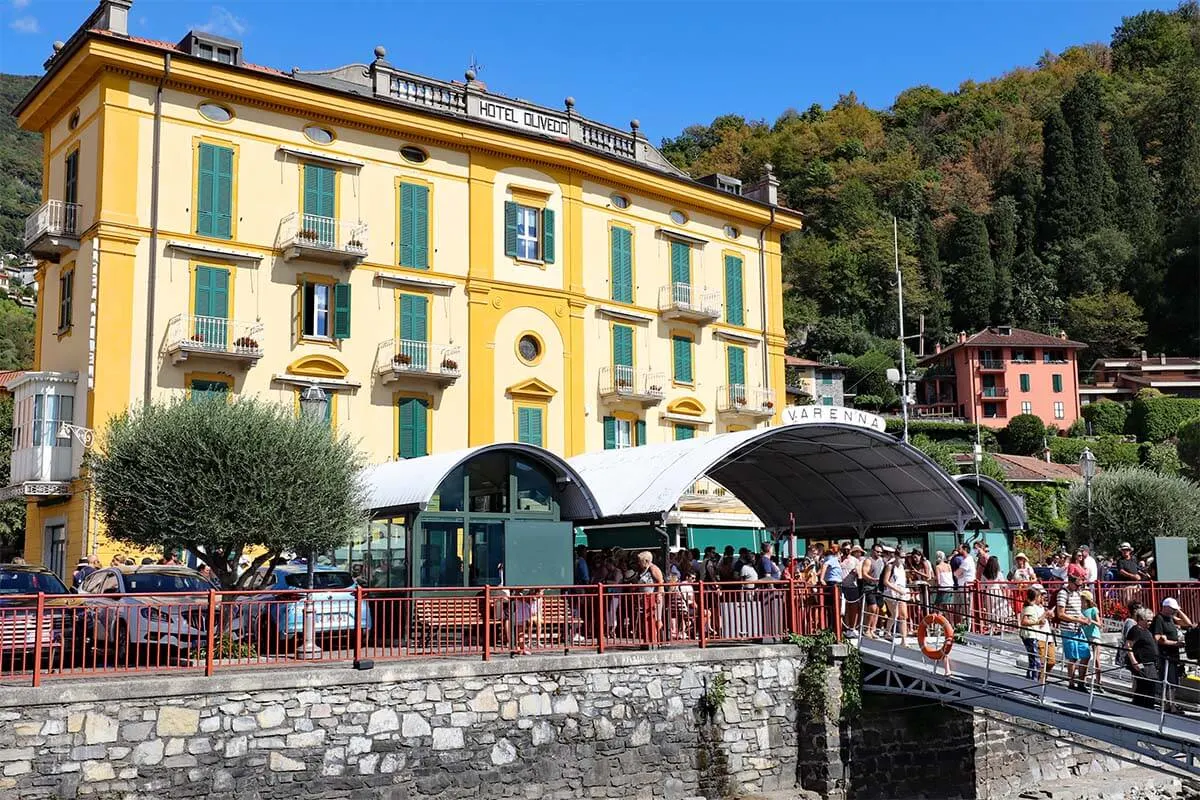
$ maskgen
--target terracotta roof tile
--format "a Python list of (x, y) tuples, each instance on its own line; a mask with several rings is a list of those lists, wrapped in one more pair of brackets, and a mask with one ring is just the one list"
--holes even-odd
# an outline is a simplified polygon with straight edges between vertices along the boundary
[(822, 368), (832, 370), (844, 370), (845, 368), (839, 365), (825, 364), (821, 362), (809, 359), (787, 355), (785, 355), (785, 366), (794, 367), (807, 367)]
[[(123, 36), (104, 29), (93, 29), (89, 32), (113, 38), (122, 39), (149, 46), (178, 53), (186, 53), (177, 43), (173, 43), (131, 35)], [(251, 70), (279, 76), (289, 76), (289, 73), (267, 66), (244, 62), (239, 66)]]
[(1013, 327), (1010, 334), (1000, 334), (997, 328), (988, 328), (967, 337), (966, 342), (956, 342), (943, 348), (940, 352), (928, 355), (918, 361), (923, 364), (944, 354), (966, 345), (978, 347), (1046, 347), (1068, 349), (1085, 349), (1087, 344), (1053, 335)]
[(10, 371), (0, 371), (0, 391), (8, 391), (8, 385), (15, 379), (25, 374), (25, 370), (14, 370)]
[(1016, 482), (1057, 481), (1077, 480), (1081, 478), (1079, 466), (1047, 462), (1042, 458), (997, 453), (992, 455), (1005, 473), (1008, 480)]

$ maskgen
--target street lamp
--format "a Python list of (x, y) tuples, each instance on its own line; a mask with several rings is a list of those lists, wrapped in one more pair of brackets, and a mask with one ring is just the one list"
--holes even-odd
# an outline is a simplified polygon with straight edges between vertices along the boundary
[[(297, 654), (298, 658), (309, 659), (318, 658), (322, 652), (315, 642), (315, 613), (313, 595), (315, 579), (315, 553), (310, 550), (306, 555), (307, 577), (307, 592), (305, 596), (303, 619), (303, 644)], [(325, 417), (328, 395), (319, 385), (311, 384), (301, 392), (299, 403), (302, 416), (313, 421), (322, 421)]]
[(1092, 495), (1091, 484), (1096, 472), (1096, 460), (1095, 456), (1086, 446), (1079, 457), (1079, 464), (1085, 484), (1087, 505), (1087, 525), (1089, 540), (1092, 535), (1092, 522), (1091, 517)]

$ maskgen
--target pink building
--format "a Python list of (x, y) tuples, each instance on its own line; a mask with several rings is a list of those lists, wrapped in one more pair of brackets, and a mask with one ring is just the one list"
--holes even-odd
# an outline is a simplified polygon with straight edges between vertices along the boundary
[(1065, 333), (1056, 336), (1000, 325), (971, 335), (960, 333), (957, 342), (921, 360), (918, 364), (926, 370), (917, 385), (915, 417), (956, 418), (1002, 428), (1011, 417), (1023, 413), (1036, 414), (1047, 424), (1064, 430), (1079, 417), (1077, 354), (1085, 344), (1066, 339)]

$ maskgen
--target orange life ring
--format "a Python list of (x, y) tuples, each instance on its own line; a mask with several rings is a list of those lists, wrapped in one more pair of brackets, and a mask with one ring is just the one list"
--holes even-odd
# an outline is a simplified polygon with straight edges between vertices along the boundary
[[(922, 653), (931, 660), (940, 660), (949, 655), (954, 641), (954, 630), (946, 618), (940, 614), (931, 613), (926, 615), (922, 620), (917, 632), (918, 645)], [(940, 649), (931, 649), (926, 646), (926, 631), (929, 626), (940, 624), (944, 634), (944, 643)]]

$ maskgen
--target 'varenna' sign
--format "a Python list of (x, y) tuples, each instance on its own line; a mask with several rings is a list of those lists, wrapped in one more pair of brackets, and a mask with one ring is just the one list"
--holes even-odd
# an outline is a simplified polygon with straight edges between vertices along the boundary
[(809, 405), (811, 406), (787, 406), (782, 411), (782, 425), (801, 424), (838, 423), (873, 429), (882, 432), (886, 430), (886, 423), (883, 417), (860, 410), (836, 406)]

